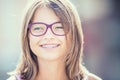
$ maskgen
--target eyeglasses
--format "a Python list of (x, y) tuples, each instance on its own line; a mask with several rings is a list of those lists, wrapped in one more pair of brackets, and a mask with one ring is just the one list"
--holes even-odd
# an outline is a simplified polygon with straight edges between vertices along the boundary
[(63, 35), (67, 34), (68, 30), (68, 28), (62, 27), (64, 26), (60, 23), (62, 22), (55, 22), (51, 24), (47, 24), (42, 22), (33, 22), (35, 23), (30, 23), (28, 26), (29, 29), (31, 34), (35, 36), (40, 36), (45, 35), (49, 27), (51, 29), (52, 33), (58, 36), (65, 36)]

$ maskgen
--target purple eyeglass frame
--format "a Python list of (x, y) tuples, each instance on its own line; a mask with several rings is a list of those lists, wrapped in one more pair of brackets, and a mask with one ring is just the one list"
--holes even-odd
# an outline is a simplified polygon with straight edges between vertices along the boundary
[[(30, 31), (30, 32), (33, 36), (37, 36), (36, 37), (45, 35), (48, 29), (49, 28), (50, 28), (53, 34), (59, 36), (64, 36), (66, 34), (61, 34), (61, 35), (54, 33), (53, 29), (52, 31), (52, 26), (57, 23), (62, 23), (59, 21), (57, 22), (55, 22), (51, 24), (47, 24), (42, 22), (34, 22), (29, 24), (28, 27)], [(33, 26), (35, 24), (43, 24), (47, 26), (45, 27), (47, 27), (45, 32), (43, 34), (39, 35), (34, 35), (31, 31), (32, 24)]]

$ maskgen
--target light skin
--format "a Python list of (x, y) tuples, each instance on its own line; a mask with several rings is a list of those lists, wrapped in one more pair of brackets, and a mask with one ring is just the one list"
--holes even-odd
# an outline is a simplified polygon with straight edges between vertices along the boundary
[[(33, 34), (29, 33), (30, 47), (34, 54), (37, 56), (39, 65), (39, 70), (40, 70), (35, 80), (68, 80), (68, 78), (66, 74), (65, 65), (65, 61), (64, 63), (66, 53), (67, 51), (68, 46), (67, 45), (66, 37), (64, 36), (58, 36), (52, 33), (51, 29), (49, 28), (45, 35), (37, 37), (32, 35)], [(47, 24), (51, 24), (55, 22), (60, 21), (60, 20), (55, 14), (52, 10), (44, 6), (45, 7), (39, 8), (38, 8), (34, 15), (32, 22), (43, 22)]]

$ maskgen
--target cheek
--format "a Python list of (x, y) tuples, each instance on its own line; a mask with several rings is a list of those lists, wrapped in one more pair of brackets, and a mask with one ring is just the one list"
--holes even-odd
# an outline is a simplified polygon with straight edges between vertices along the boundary
[(30, 47), (34, 45), (35, 45), (36, 41), (36, 39), (31, 35), (29, 35), (29, 39)]
[(66, 51), (67, 51), (68, 47), (69, 47), (68, 42), (68, 41), (65, 36), (64, 38), (59, 39), (62, 41), (62, 49)]
[(60, 37), (59, 38), (59, 39), (65, 47), (67, 45), (67, 41), (65, 36), (63, 37), (64, 36)]
[(30, 47), (32, 51), (36, 49), (35, 48), (39, 45), (40, 39), (39, 37), (32, 36), (30, 33), (29, 37), (29, 41)]
[(30, 49), (34, 52), (35, 50), (34, 51), (36, 43), (36, 39), (32, 38), (34, 37), (30, 35), (29, 38)]
[(30, 44), (38, 44), (40, 42), (41, 38), (42, 37), (37, 37), (30, 34), (29, 35), (29, 40)]

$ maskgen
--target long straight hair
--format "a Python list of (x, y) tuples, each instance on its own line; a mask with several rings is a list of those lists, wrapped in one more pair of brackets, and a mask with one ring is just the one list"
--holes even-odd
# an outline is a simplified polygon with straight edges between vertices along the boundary
[(69, 27), (69, 31), (70, 37), (72, 39), (67, 38), (67, 40), (71, 40), (71, 47), (69, 48), (68, 55), (67, 53), (65, 64), (66, 62), (66, 71), (67, 75), (70, 80), (81, 80), (83, 79), (85, 74), (87, 71), (82, 64), (83, 46), (83, 34), (81, 26), (81, 22), (80, 21), (79, 16), (75, 8), (70, 2), (69, 0), (33, 0), (33, 1), (27, 8), (23, 17), (22, 29), (22, 33), (21, 37), (22, 41), (22, 56), (21, 60), (16, 69), (16, 71), (20, 74), (22, 79), (25, 80), (34, 80), (37, 75), (39, 70), (38, 65), (37, 56), (31, 51), (29, 43), (28, 32), (29, 32), (28, 25), (31, 21), (34, 14), (37, 9), (43, 6), (45, 6), (53, 10), (55, 13), (59, 18), (63, 25)]

